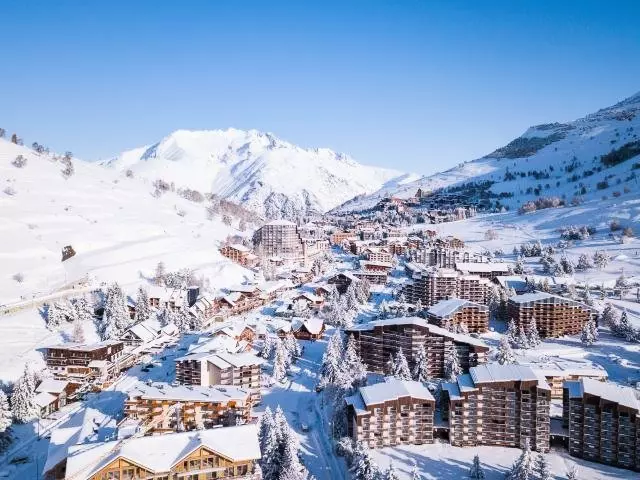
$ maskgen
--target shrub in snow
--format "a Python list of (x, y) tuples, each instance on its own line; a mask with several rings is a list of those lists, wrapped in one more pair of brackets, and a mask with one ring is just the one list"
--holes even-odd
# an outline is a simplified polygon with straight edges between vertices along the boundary
[(613, 232), (618, 231), (622, 228), (620, 223), (619, 220), (615, 219), (610, 222), (610, 230)]
[(20, 271), (12, 276), (12, 279), (18, 283), (23, 283), (24, 279), (24, 276)]
[(578, 472), (576, 467), (574, 466), (572, 466), (568, 468), (567, 473), (567, 480), (578, 480)]
[(62, 176), (66, 179), (70, 178), (75, 172), (74, 166), (72, 160), (72, 156), (71, 152), (66, 152), (63, 158), (60, 160), (63, 165), (63, 169), (61, 171)]
[(632, 228), (630, 227), (626, 227), (623, 231), (623, 236), (630, 238), (632, 238), (634, 237), (634, 233)]
[(515, 461), (510, 470), (505, 476), (505, 480), (534, 480), (536, 476), (535, 471), (535, 459), (534, 454), (531, 450), (530, 445), (529, 438), (525, 438), (523, 449), (521, 456)]
[(11, 186), (7, 186), (3, 191), (6, 195), (11, 196), (12, 196), (16, 195), (17, 191)]
[(19, 168), (23, 168), (27, 163), (27, 158), (22, 155), (18, 155), (11, 163), (14, 167)]
[(391, 461), (388, 468), (384, 472), (381, 477), (381, 480), (400, 480), (400, 478), (393, 464), (393, 461)]

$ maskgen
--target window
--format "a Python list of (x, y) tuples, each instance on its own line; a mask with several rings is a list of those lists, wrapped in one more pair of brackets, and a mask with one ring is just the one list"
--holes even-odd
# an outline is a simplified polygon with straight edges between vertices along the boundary
[(200, 460), (190, 460), (189, 463), (189, 471), (194, 470), (199, 470), (200, 468)]
[(122, 471), (122, 480), (130, 480), (134, 479), (135, 473), (135, 468), (131, 467), (132, 468), (124, 468)]

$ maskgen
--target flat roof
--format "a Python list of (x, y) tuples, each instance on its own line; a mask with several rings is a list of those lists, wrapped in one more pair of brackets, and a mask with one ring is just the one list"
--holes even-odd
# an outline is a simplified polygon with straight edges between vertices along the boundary
[(407, 381), (401, 380), (391, 377), (387, 377), (384, 382), (359, 388), (359, 392), (365, 405), (371, 405), (384, 403), (385, 401), (396, 400), (403, 397), (409, 397), (427, 400), (436, 401), (431, 393), (422, 383), (414, 381)]
[(157, 400), (193, 401), (198, 402), (222, 402), (246, 400), (249, 396), (249, 392), (234, 386), (224, 385), (201, 386), (197, 385), (192, 386), (180, 385), (175, 386), (167, 383), (161, 382), (153, 383), (150, 385), (140, 382), (133, 389), (128, 392), (129, 398), (141, 397), (142, 399)]
[(535, 372), (528, 366), (514, 364), (510, 365), (490, 364), (484, 364), (468, 369), (474, 384), (501, 382), (522, 381), (538, 381), (538, 387), (546, 390), (550, 389), (544, 377), (540, 374)]

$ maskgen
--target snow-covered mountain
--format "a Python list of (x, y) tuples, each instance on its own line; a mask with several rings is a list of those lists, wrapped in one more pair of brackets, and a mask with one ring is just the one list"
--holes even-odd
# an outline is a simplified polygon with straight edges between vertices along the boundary
[[(158, 262), (163, 261), (169, 270), (190, 267), (198, 270), (197, 275), (210, 279), (212, 288), (240, 282), (248, 274), (246, 270), (222, 257), (215, 247), (217, 241), (238, 233), (237, 229), (224, 224), (218, 214), (209, 219), (206, 210), (207, 203), (195, 203), (170, 192), (155, 198), (151, 184), (141, 179), (131, 178), (88, 162), (72, 160), (74, 173), (66, 179), (61, 172), (64, 167), (61, 160), (0, 139), (0, 305), (45, 296), (90, 277), (93, 285), (117, 280), (127, 288), (152, 274)], [(62, 249), (69, 244), (77, 252), (74, 257), (62, 262)]]
[(392, 170), (361, 165), (348, 156), (328, 149), (305, 149), (279, 139), (268, 133), (230, 129), (206, 131), (176, 131), (154, 145), (129, 150), (103, 164), (119, 170), (132, 170), (135, 175), (153, 180), (161, 179), (180, 187), (188, 187), (204, 193), (214, 193), (243, 205), (268, 218), (292, 218), (302, 213), (325, 212), (359, 194), (371, 193), (381, 188), (394, 188), (417, 177)]
[(396, 188), (383, 187), (373, 194), (356, 197), (337, 208), (337, 212), (357, 211), (370, 208), (383, 198), (391, 196), (406, 198), (412, 197), (420, 187), (425, 192), (447, 187), (464, 190), (463, 184), (485, 185), (486, 197), (493, 207), (497, 204), (515, 210), (527, 202), (546, 197), (559, 197), (569, 204), (574, 197), (576, 202), (615, 197), (628, 197), (639, 193), (637, 173), (640, 162), (640, 92), (612, 106), (569, 123), (553, 123), (533, 126), (518, 138), (482, 158), (466, 162), (446, 171), (403, 184)]

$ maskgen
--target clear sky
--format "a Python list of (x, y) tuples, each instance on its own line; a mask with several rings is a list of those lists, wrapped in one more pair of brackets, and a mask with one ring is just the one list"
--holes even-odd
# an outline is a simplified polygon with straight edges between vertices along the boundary
[(327, 147), (350, 154), (361, 162), (428, 174), (483, 155), (517, 137), (531, 124), (575, 119), (640, 91), (640, 1), (437, 1), (258, 1), (100, 1), (14, 0), (0, 3), (0, 126), (23, 137), (29, 144), (35, 140), (60, 151), (69, 149), (84, 159), (106, 158), (122, 150), (153, 143), (177, 129), (253, 128), (270, 132), (304, 147)]

